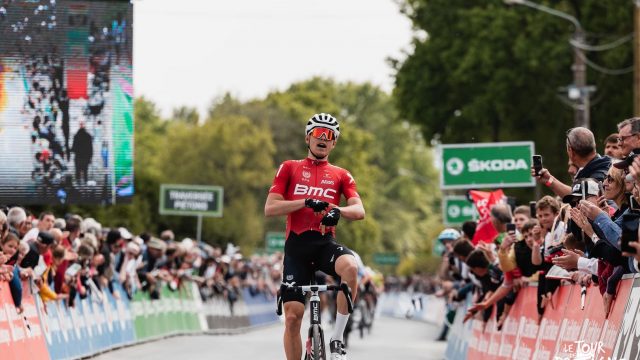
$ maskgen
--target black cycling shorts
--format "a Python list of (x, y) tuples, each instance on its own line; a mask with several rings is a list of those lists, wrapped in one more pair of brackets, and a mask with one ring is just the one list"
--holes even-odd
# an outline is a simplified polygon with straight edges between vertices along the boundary
[[(299, 235), (291, 232), (285, 243), (283, 278), (283, 283), (297, 286), (310, 284), (313, 269), (321, 271), (335, 278), (338, 283), (340, 279), (335, 270), (335, 263), (338, 257), (346, 254), (354, 255), (347, 247), (337, 243), (330, 233), (323, 235), (319, 232), (315, 231), (307, 231)], [(302, 292), (285, 291), (282, 295), (283, 302), (294, 301), (305, 303), (305, 298)]]

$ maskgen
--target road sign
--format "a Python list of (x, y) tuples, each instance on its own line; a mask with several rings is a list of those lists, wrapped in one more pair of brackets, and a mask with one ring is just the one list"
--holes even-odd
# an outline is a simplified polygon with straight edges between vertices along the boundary
[(476, 220), (478, 216), (476, 209), (473, 203), (467, 200), (467, 198), (463, 196), (445, 196), (443, 200), (443, 207), (442, 205), (444, 223), (449, 226), (454, 225), (458, 225), (464, 223), (465, 221)]
[(379, 265), (398, 265), (400, 261), (400, 257), (399, 254), (395, 253), (375, 253), (373, 256), (373, 262)]
[(265, 237), (266, 241), (266, 250), (269, 255), (276, 252), (284, 252), (285, 240), (286, 240), (284, 232), (267, 232)]
[(160, 190), (160, 204), (159, 211), (161, 215), (203, 216), (218, 217), (222, 217), (223, 209), (223, 188), (218, 186), (180, 185), (176, 185), (162, 184)]
[(440, 145), (441, 162), (442, 166), (440, 183), (442, 189), (498, 188), (513, 187), (530, 187), (535, 186), (535, 182), (530, 173), (531, 163), (531, 158), (534, 153), (534, 142), (503, 142), (501, 143), (459, 144), (450, 144)]

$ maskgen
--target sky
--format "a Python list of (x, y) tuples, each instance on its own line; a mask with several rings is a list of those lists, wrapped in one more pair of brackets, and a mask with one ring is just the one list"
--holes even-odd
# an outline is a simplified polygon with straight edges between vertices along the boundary
[(385, 60), (389, 57), (404, 58), (403, 52), (409, 51), (412, 34), (410, 21), (400, 13), (398, 5), (392, 0), (180, 0), (134, 0), (134, 84), (136, 96), (142, 96), (156, 103), (164, 116), (169, 116), (174, 108), (184, 106), (196, 107), (203, 115), (213, 99), (228, 92), (234, 97), (244, 100), (263, 97), (271, 91), (287, 89), (292, 83), (316, 76), (332, 77), (339, 81), (371, 82), (390, 92), (393, 86), (392, 70)]

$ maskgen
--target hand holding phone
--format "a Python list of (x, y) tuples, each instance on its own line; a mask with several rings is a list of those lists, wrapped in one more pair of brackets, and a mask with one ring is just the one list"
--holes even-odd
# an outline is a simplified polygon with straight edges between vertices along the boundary
[(512, 223), (507, 223), (509, 224), (506, 224), (507, 233), (509, 233), (511, 235), (515, 235), (516, 229), (516, 225)]

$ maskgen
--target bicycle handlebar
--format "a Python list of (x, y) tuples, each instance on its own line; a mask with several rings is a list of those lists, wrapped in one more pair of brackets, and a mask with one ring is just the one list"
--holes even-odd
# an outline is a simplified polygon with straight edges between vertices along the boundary
[(282, 315), (282, 304), (283, 306), (282, 293), (284, 291), (302, 291), (303, 293), (310, 292), (336, 291), (340, 291), (344, 294), (347, 301), (348, 311), (350, 315), (353, 311), (353, 301), (350, 289), (346, 283), (341, 283), (339, 286), (335, 285), (303, 285), (299, 286), (293, 285), (286, 285), (282, 284), (277, 294), (277, 306), (276, 313), (278, 316)]

